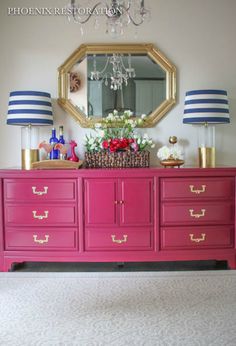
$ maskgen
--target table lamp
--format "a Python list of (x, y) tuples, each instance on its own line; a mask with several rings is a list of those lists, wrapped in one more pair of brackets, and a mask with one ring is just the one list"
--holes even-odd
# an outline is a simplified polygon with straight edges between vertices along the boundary
[(194, 90), (186, 92), (184, 108), (184, 112), (183, 123), (188, 124), (198, 125), (198, 143), (199, 163), (199, 167), (205, 168), (210, 167), (215, 167), (215, 124), (221, 124), (230, 122), (227, 92), (223, 90), (207, 89), (205, 90)]
[(39, 126), (48, 125), (53, 125), (53, 117), (51, 100), (51, 96), (48, 92), (34, 91), (14, 91), (10, 92), (7, 119), (7, 124), (22, 126), (21, 131), (21, 160), (23, 169), (31, 169), (31, 164), (34, 162), (39, 160), (39, 151), (38, 147), (39, 141)]

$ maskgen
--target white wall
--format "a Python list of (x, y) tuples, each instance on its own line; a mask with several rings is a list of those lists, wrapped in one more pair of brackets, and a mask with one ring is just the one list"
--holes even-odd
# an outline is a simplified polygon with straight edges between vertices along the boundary
[[(222, 88), (228, 91), (230, 103), (231, 121), (230, 125), (221, 125), (217, 127), (217, 134), (218, 164), (231, 165), (236, 165), (236, 155), (235, 151), (236, 141), (236, 122), (235, 118), (236, 108), (236, 46), (235, 42), (236, 24), (235, 18), (236, 8), (236, 0), (149, 0), (152, 11), (152, 18), (151, 22), (140, 27), (138, 31), (138, 38), (135, 39), (134, 28), (130, 27), (123, 37), (114, 41), (106, 35), (104, 27), (95, 31), (91, 22), (85, 28), (85, 34), (81, 37), (78, 25), (68, 23), (66, 18), (61, 16), (7, 16), (7, 7), (63, 7), (69, 0), (0, 0), (0, 37), (1, 41), (0, 68), (0, 148), (0, 168), (20, 166), (20, 128), (6, 125), (6, 117), (9, 91), (14, 90), (44, 90), (50, 92), (54, 100), (54, 108), (55, 126), (64, 125), (67, 138), (72, 138), (79, 142), (79, 155), (83, 155), (83, 138), (85, 133), (90, 130), (83, 129), (67, 114), (57, 104), (57, 69), (74, 50), (82, 43), (120, 43), (147, 42), (156, 44), (176, 66), (178, 73), (178, 95), (177, 105), (153, 128), (146, 130), (156, 141), (157, 147), (153, 153), (152, 164), (156, 164), (157, 160), (155, 156), (157, 148), (161, 145), (166, 144), (170, 135), (176, 135), (184, 145), (186, 162), (188, 166), (195, 162), (197, 141), (195, 129), (191, 126), (182, 124), (182, 119), (184, 95), (186, 90), (201, 88)], [(50, 134), (50, 128), (46, 127), (41, 132), (41, 139), (48, 139)], [(88, 4), (92, 2), (80, 0), (80, 4)]]

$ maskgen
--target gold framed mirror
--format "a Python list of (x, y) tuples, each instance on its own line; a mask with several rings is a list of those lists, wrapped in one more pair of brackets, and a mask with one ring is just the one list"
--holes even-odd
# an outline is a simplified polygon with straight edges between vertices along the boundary
[(128, 109), (132, 111), (135, 116), (139, 117), (143, 114), (147, 115), (145, 127), (152, 127), (173, 107), (176, 102), (176, 68), (159, 49), (152, 44), (91, 44), (87, 45), (83, 44), (73, 53), (68, 58), (58, 69), (59, 73), (58, 82), (59, 94), (58, 103), (67, 113), (73, 116), (76, 121), (83, 127), (93, 127), (95, 123), (99, 122), (111, 112), (115, 109), (120, 113)]

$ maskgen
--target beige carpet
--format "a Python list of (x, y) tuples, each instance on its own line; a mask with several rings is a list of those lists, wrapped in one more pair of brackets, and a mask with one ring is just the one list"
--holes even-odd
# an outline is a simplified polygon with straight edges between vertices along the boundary
[(159, 345), (168, 346), (217, 345), (222, 346), (229, 345), (236, 346), (236, 271), (206, 271), (202, 272), (178, 272), (88, 273), (0, 273), (0, 346), (49, 346), (88, 346), (93, 345), (126, 346), (141, 345), (150, 346)]

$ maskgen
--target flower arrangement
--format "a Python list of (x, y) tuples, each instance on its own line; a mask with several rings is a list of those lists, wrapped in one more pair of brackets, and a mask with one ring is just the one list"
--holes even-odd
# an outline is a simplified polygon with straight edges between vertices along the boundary
[(173, 146), (169, 147), (168, 146), (164, 146), (160, 148), (157, 153), (157, 156), (161, 161), (166, 160), (175, 160), (182, 159), (183, 154), (182, 153), (181, 149), (177, 146)]
[(134, 128), (146, 123), (146, 115), (143, 115), (139, 118), (134, 118), (132, 112), (128, 110), (121, 114), (120, 115), (116, 109), (110, 114), (101, 122), (96, 124), (94, 128), (97, 134), (93, 135), (86, 135), (85, 142), (86, 151), (85, 156), (86, 165), (91, 168), (102, 167), (149, 167), (149, 153), (148, 148), (153, 148), (154, 144), (151, 138), (146, 134), (142, 135), (135, 133)]
[(134, 132), (134, 128), (143, 124), (146, 120), (146, 115), (143, 114), (140, 118), (134, 119), (131, 111), (127, 110), (123, 114), (119, 115), (118, 111), (114, 110), (113, 113), (109, 113), (107, 117), (101, 122), (95, 124), (95, 130), (97, 133), (95, 136), (91, 135), (86, 135), (85, 139), (85, 143), (86, 151), (89, 152), (109, 151), (111, 153), (121, 151), (142, 151), (155, 146), (151, 138), (146, 134), (142, 136)]

